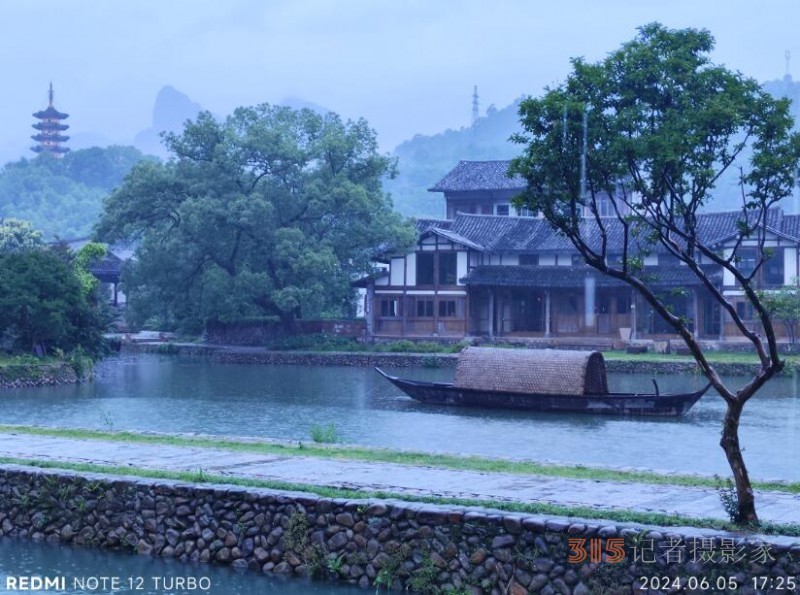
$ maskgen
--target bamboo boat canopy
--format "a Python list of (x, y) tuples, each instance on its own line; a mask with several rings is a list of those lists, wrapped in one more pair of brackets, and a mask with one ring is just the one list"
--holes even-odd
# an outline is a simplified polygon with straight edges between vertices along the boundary
[(455, 375), (454, 385), (460, 388), (491, 391), (542, 394), (577, 395), (608, 393), (605, 364), (602, 354), (596, 351), (581, 351), (516, 349), (469, 347), (460, 352)]

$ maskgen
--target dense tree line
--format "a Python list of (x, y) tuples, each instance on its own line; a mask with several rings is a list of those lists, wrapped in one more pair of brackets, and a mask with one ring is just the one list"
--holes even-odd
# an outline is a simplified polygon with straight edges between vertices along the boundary
[(96, 147), (68, 152), (63, 159), (55, 159), (47, 154), (6, 164), (0, 171), (0, 218), (14, 218), (29, 221), (37, 229), (42, 231), (46, 239), (87, 237), (101, 212), (103, 199), (116, 187), (120, 185), (132, 166), (145, 157), (134, 147), (113, 146), (105, 148)]

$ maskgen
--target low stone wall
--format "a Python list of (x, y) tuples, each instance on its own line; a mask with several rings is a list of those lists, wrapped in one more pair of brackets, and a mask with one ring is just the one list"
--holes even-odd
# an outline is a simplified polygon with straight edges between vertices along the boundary
[(0, 367), (0, 389), (7, 388), (19, 388), (74, 384), (81, 380), (70, 365), (64, 364), (52, 364), (40, 365), (36, 364), (12, 365)]
[[(385, 367), (455, 367), (457, 360), (457, 354), (424, 354), (402, 353), (346, 352), (267, 351), (262, 349), (230, 348), (219, 346), (198, 344), (148, 343), (123, 344), (122, 350), (129, 353), (153, 353), (172, 354), (187, 357), (206, 357), (216, 362), (273, 365), (297, 365)], [(666, 359), (662, 361), (606, 360), (606, 367), (609, 372), (650, 374), (655, 375), (700, 374), (698, 366), (692, 361), (670, 361)], [(753, 375), (759, 367), (755, 364), (718, 363), (714, 366), (722, 375), (739, 376)], [(793, 369), (787, 369), (784, 374), (793, 374)]]
[(705, 530), (643, 528), (630, 525), (506, 513), (488, 509), (423, 505), (397, 501), (329, 499), (303, 493), (81, 474), (2, 464), (0, 468), (0, 535), (115, 549), (192, 561), (217, 563), (269, 573), (309, 576), (354, 583), (364, 588), (376, 586), (427, 592), (589, 595), (593, 593), (676, 592), (678, 583), (692, 592), (735, 592), (740, 594), (774, 592), (777, 585), (800, 585), (800, 544), (790, 538), (771, 538), (768, 542)]

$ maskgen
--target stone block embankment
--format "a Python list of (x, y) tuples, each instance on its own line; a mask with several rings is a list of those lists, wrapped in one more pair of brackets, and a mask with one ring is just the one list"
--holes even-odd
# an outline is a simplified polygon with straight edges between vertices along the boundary
[(7, 388), (22, 388), (59, 385), (74, 384), (81, 380), (70, 365), (64, 364), (29, 364), (9, 365), (0, 367), (0, 389)]
[[(216, 362), (270, 365), (297, 365), (383, 367), (456, 367), (458, 354), (381, 353), (377, 352), (326, 352), (274, 351), (252, 348), (240, 348), (197, 344), (163, 343), (123, 344), (124, 351), (131, 353), (156, 353), (178, 355), (184, 357), (204, 357)], [(667, 359), (656, 361), (606, 359), (606, 367), (609, 372), (650, 374), (654, 375), (699, 374), (699, 368), (692, 360), (671, 360)], [(722, 375), (739, 376), (753, 375), (758, 369), (758, 364), (730, 363), (715, 363), (715, 367)], [(792, 373), (791, 369), (784, 373)]]
[(644, 528), (621, 524), (507, 513), (489, 509), (417, 504), (390, 500), (348, 500), (319, 497), (314, 494), (118, 477), (0, 465), (0, 535), (114, 549), (190, 561), (216, 563), (270, 573), (313, 577), (350, 582), (365, 588), (382, 587), (428, 592), (491, 593), (538, 593), (584, 595), (595, 592), (627, 592), (660, 588), (664, 581), (682, 581), (682, 586), (698, 585), (693, 592), (728, 592), (734, 583), (738, 594), (756, 593), (752, 577), (765, 577), (776, 582), (800, 581), (800, 543), (778, 536), (765, 541), (706, 530)]

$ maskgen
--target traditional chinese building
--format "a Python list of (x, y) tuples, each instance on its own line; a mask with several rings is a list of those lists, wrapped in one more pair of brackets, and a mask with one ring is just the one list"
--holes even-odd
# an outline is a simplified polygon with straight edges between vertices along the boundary
[(31, 126), (39, 132), (31, 137), (37, 144), (31, 148), (34, 152), (52, 155), (53, 157), (60, 158), (71, 149), (62, 145), (70, 138), (62, 134), (70, 126), (61, 122), (68, 118), (68, 114), (60, 112), (53, 106), (54, 93), (52, 83), (50, 83), (49, 92), (49, 103), (46, 109), (32, 114), (39, 121)]
[[(462, 162), (431, 190), (446, 193), (448, 220), (418, 220), (419, 239), (414, 251), (388, 258), (389, 270), (362, 281), (367, 290), (366, 311), (368, 333), (375, 337), (555, 337), (658, 338), (672, 335), (672, 329), (627, 285), (587, 266), (570, 242), (543, 219), (511, 213), (510, 199), (514, 184), (520, 192), (519, 181), (504, 175), (509, 162)], [(667, 297), (672, 311), (690, 320), (697, 337), (718, 341), (737, 334), (725, 312), (689, 269), (666, 252), (655, 251), (645, 256), (643, 273), (653, 287)], [(793, 284), (800, 274), (800, 215), (785, 215), (780, 209), (771, 209), (767, 220), (764, 246), (760, 248), (754, 238), (737, 247), (741, 268), (757, 261), (757, 250), (769, 250), (771, 256), (759, 272), (758, 287), (768, 289)], [(700, 214), (699, 229), (708, 243), (724, 252), (736, 246), (740, 211)], [(750, 326), (757, 325), (752, 308), (730, 275), (713, 263), (700, 261), (712, 281)], [(606, 224), (609, 251), (622, 253), (622, 229), (617, 218), (609, 218)], [(585, 226), (596, 225), (592, 218), (586, 218)]]

